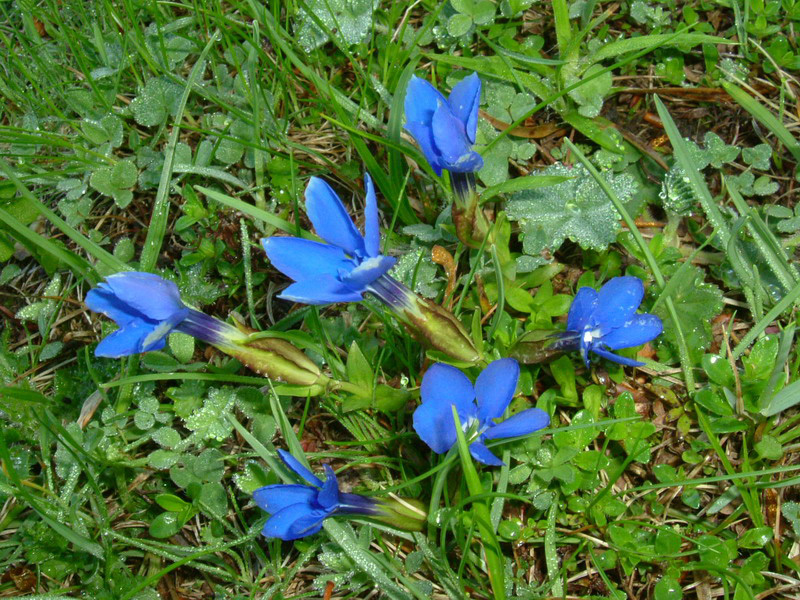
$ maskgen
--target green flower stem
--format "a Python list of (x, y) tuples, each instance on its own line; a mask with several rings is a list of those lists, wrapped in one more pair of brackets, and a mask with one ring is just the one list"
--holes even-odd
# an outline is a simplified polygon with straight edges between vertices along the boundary
[[(505, 600), (506, 596), (505, 589), (503, 553), (493, 528), (488, 503), (473, 501), (472, 515), (480, 533), (483, 545), (488, 574), (494, 600)], [(456, 428), (458, 449), (460, 456), (466, 484), (471, 496), (478, 496), (485, 493), (476, 468), (472, 460), (467, 443), (455, 406), (451, 406)]]

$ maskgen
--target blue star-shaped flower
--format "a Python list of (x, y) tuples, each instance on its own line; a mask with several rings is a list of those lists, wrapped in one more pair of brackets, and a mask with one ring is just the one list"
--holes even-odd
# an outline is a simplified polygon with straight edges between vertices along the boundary
[(609, 351), (641, 345), (657, 337), (663, 331), (663, 324), (660, 318), (652, 314), (635, 314), (644, 296), (644, 286), (640, 279), (630, 276), (611, 278), (598, 292), (589, 287), (583, 287), (578, 290), (568, 313), (567, 330), (563, 337), (572, 337), (575, 341), (575, 347), (579, 349), (587, 367), (589, 366), (589, 351), (623, 365), (641, 367), (644, 363), (617, 355)]
[(102, 313), (115, 321), (120, 328), (102, 340), (94, 351), (97, 356), (115, 358), (164, 348), (168, 335), (179, 327), (190, 314), (190, 309), (182, 303), (177, 285), (155, 274), (140, 272), (122, 272), (110, 276), (87, 294), (85, 303), (91, 310)]
[(404, 102), (406, 119), (405, 129), (415, 138), (429, 163), (437, 175), (441, 175), (443, 169), (456, 173), (470, 173), (478, 171), (483, 165), (483, 159), (478, 153), (472, 150), (476, 137), (481, 87), (481, 79), (474, 73), (455, 85), (448, 99), (428, 82), (416, 76), (412, 77), (408, 85)]
[(477, 439), (470, 444), (470, 452), (475, 459), (485, 464), (496, 466), (504, 464), (485, 446), (484, 441), (526, 435), (549, 425), (549, 415), (536, 407), (522, 411), (497, 424), (495, 420), (501, 417), (513, 398), (519, 376), (519, 365), (514, 359), (504, 358), (492, 362), (482, 371), (473, 385), (463, 372), (452, 366), (441, 363), (434, 364), (424, 375), (421, 386), (422, 403), (413, 413), (413, 426), (420, 437), (433, 451), (439, 454), (445, 453), (456, 443), (457, 435), (451, 407), (455, 406), (464, 432), (477, 425)]
[(317, 233), (326, 243), (291, 237), (273, 237), (261, 240), (267, 256), (276, 268), (295, 281), (278, 296), (284, 299), (307, 304), (325, 304), (339, 302), (361, 301), (372, 283), (390, 270), (397, 259), (380, 254), (380, 237), (377, 201), (371, 177), (365, 173), (366, 201), (364, 235), (360, 234), (338, 196), (323, 179), (311, 177), (305, 192), (307, 213)]
[(332, 468), (325, 463), (326, 480), (323, 482), (286, 451), (278, 450), (281, 458), (290, 469), (308, 484), (275, 484), (259, 488), (253, 493), (254, 500), (259, 507), (272, 515), (265, 524), (261, 534), (268, 538), (277, 538), (288, 541), (314, 534), (321, 530), (324, 520), (336, 512), (373, 516), (379, 514), (378, 502), (362, 495), (343, 493), (339, 491), (337, 478)]

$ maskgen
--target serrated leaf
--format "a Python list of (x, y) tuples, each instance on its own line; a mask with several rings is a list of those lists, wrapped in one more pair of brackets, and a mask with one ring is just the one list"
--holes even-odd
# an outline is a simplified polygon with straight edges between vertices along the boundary
[[(582, 81), (581, 85), (569, 92), (570, 97), (579, 105), (578, 112), (585, 117), (592, 118), (600, 114), (603, 104), (605, 98), (611, 90), (613, 84), (611, 73), (606, 72), (592, 79), (588, 79), (604, 69), (601, 65), (595, 64), (585, 71), (580, 79)], [(566, 85), (574, 85), (579, 79), (576, 77), (566, 79)]]
[(453, 37), (459, 37), (466, 34), (470, 29), (472, 27), (473, 21), (471, 16), (464, 14), (458, 13), (453, 15), (448, 19), (447, 26), (447, 33)]
[[(522, 251), (536, 257), (544, 250), (556, 251), (567, 238), (578, 243), (584, 249), (602, 250), (615, 241), (620, 227), (617, 213), (609, 199), (582, 165), (570, 168), (557, 163), (537, 173), (547, 175), (570, 176), (569, 180), (550, 187), (522, 191), (512, 194), (506, 206), (509, 219), (519, 221), (524, 234)], [(623, 203), (629, 201), (638, 187), (632, 177), (626, 174), (616, 175), (605, 172), (604, 177)]]
[[(310, 51), (324, 44), (328, 39), (328, 32), (332, 33), (342, 43), (347, 46), (362, 42), (371, 31), (373, 24), (373, 13), (377, 8), (379, 0), (308, 0), (299, 12), (300, 26), (297, 33), (297, 40), (306, 51)], [(309, 12), (315, 15), (324, 26), (324, 30), (309, 16)]]
[[(717, 286), (704, 281), (704, 275), (701, 269), (693, 265), (682, 267), (667, 285), (672, 291), (671, 295), (687, 345), (695, 361), (699, 360), (702, 351), (707, 348), (711, 340), (711, 322), (721, 312), (723, 304), (722, 292)], [(652, 311), (664, 321), (664, 337), (673, 347), (677, 347), (676, 332), (664, 302), (659, 302)]]
[(195, 338), (187, 334), (179, 332), (176, 332), (169, 335), (168, 340), (169, 347), (173, 354), (180, 362), (185, 363), (190, 362), (193, 356), (195, 347)]
[(774, 194), (779, 190), (779, 184), (768, 177), (769, 176), (764, 175), (755, 179), (752, 189), (755, 194), (761, 196), (766, 196)]
[(480, 0), (475, 4), (472, 15), (474, 22), (478, 25), (485, 25), (491, 23), (494, 19), (496, 7), (494, 3), (488, 0)]

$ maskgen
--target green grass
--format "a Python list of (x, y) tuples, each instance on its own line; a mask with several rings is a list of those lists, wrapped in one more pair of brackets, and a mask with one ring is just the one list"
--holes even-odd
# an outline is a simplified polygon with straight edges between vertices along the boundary
[[(800, 14), (790, 1), (777, 13), (766, 4), (633, 3), (501, 2), (375, 2), (355, 0), (326, 17), (343, 0), (41, 2), (0, 3), (0, 319), (0, 573), (0, 595), (140, 600), (162, 597), (225, 598), (389, 598), (795, 598), (800, 591), (797, 544), (800, 533), (798, 375), (800, 360), (794, 342), (798, 297), (797, 123), (791, 81), (798, 48), (777, 43), (778, 32), (796, 29)], [(383, 251), (399, 257), (397, 276), (419, 293), (452, 308), (488, 359), (507, 356), (526, 332), (561, 329), (576, 289), (628, 273), (648, 285), (643, 310), (661, 315), (666, 332), (640, 355), (647, 365), (637, 371), (601, 361), (586, 369), (576, 353), (524, 367), (511, 412), (537, 405), (552, 415), (549, 429), (491, 448), (507, 465), (495, 469), (472, 463), (464, 435), (449, 454), (438, 456), (421, 443), (411, 425), (423, 374), (442, 355), (425, 349), (377, 301), (304, 308), (275, 298), (287, 280), (266, 261), (258, 240), (279, 233), (317, 239), (304, 211), (303, 190), (310, 175), (329, 180), (361, 227), (364, 170), (374, 177), (382, 213)], [(82, 304), (88, 290), (113, 272), (154, 271), (178, 283), (185, 301), (224, 320), (237, 312), (247, 324), (290, 340), (340, 384), (325, 392), (265, 380), (204, 344), (173, 336), (165, 350), (118, 361), (94, 357), (94, 345), (113, 329)], [(414, 73), (449, 91), (466, 69), (480, 73), (484, 87), (478, 145), (487, 165), (477, 178), (492, 227), (482, 246), (470, 249), (458, 241), (449, 211), (450, 180), (436, 177), (402, 127), (404, 91)], [(289, 449), (318, 472), (329, 461), (349, 492), (415, 498), (430, 508), (423, 532), (408, 533), (362, 519), (328, 519), (321, 533), (289, 544), (259, 535), (266, 516), (251, 501), (254, 488), (293, 480), (274, 450)], [(582, 184), (544, 170), (556, 161), (575, 167)], [(531, 201), (533, 217), (517, 218), (509, 202)], [(535, 210), (554, 198), (565, 208), (558, 215)], [(315, 34), (329, 39), (314, 50), (306, 46)], [(611, 239), (592, 241), (607, 224)]]

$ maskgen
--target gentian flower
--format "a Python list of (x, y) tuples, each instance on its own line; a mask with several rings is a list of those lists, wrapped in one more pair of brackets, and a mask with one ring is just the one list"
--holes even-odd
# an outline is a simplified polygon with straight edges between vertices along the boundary
[(91, 310), (102, 313), (114, 320), (120, 328), (102, 340), (94, 351), (97, 356), (116, 358), (163, 348), (166, 343), (166, 337), (178, 328), (189, 316), (190, 310), (181, 300), (177, 285), (152, 273), (135, 272), (122, 272), (110, 276), (96, 288), (89, 291), (85, 300)]
[(413, 413), (413, 426), (420, 437), (433, 451), (439, 454), (445, 453), (456, 443), (457, 434), (451, 406), (455, 406), (464, 432), (477, 427), (476, 438), (469, 446), (471, 455), (478, 461), (488, 465), (498, 466), (504, 463), (489, 450), (483, 441), (527, 435), (549, 425), (549, 415), (539, 408), (526, 409), (499, 423), (494, 422), (503, 415), (513, 398), (519, 376), (519, 365), (515, 359), (505, 358), (491, 362), (480, 374), (473, 385), (462, 371), (443, 363), (434, 364), (424, 375), (421, 386), (422, 403)]
[(325, 519), (335, 514), (349, 514), (365, 516), (405, 529), (416, 531), (420, 529), (427, 516), (421, 504), (412, 500), (397, 501), (392, 499), (372, 498), (361, 495), (341, 492), (334, 472), (328, 463), (324, 465), (326, 478), (323, 482), (286, 451), (278, 450), (281, 460), (306, 484), (275, 484), (259, 488), (253, 493), (254, 500), (259, 507), (271, 515), (261, 532), (266, 538), (277, 538), (288, 541), (315, 534), (321, 530)]
[(338, 196), (325, 181), (316, 177), (311, 178), (305, 192), (307, 213), (317, 233), (326, 243), (291, 237), (272, 237), (262, 240), (263, 247), (269, 259), (277, 269), (295, 281), (279, 294), (279, 298), (300, 303), (317, 305), (341, 302), (361, 301), (367, 291), (390, 308), (415, 336), (454, 358), (467, 362), (475, 362), (479, 357), (470, 338), (459, 321), (449, 312), (429, 301), (419, 297), (411, 290), (387, 274), (397, 259), (380, 254), (380, 239), (377, 201), (372, 181), (367, 173), (365, 177), (366, 197), (364, 236), (359, 233)]
[(428, 82), (416, 76), (412, 77), (408, 85), (404, 102), (406, 119), (405, 129), (415, 138), (429, 163), (437, 175), (441, 175), (443, 169), (456, 173), (473, 173), (481, 169), (483, 162), (482, 157), (471, 149), (475, 142), (476, 138), (481, 87), (481, 79), (474, 73), (456, 84), (447, 99)]
[(374, 281), (386, 273), (396, 262), (396, 258), (381, 255), (377, 201), (371, 177), (365, 174), (366, 197), (365, 235), (359, 233), (338, 196), (325, 181), (317, 177), (311, 177), (305, 192), (307, 213), (317, 233), (326, 243), (291, 237), (272, 237), (261, 241), (264, 249), (274, 266), (295, 281), (278, 296), (284, 299), (307, 304), (325, 304), (339, 302), (359, 301)]
[(176, 284), (155, 274), (142, 272), (121, 272), (108, 277), (86, 295), (85, 303), (91, 310), (104, 314), (116, 322), (119, 328), (100, 342), (95, 351), (96, 356), (116, 358), (165, 348), (167, 336), (174, 332), (182, 332), (204, 341), (230, 355), (257, 372), (279, 381), (306, 386), (323, 383), (328, 379), (321, 374), (317, 365), (290, 343), (277, 338), (263, 338), (251, 339), (251, 332), (243, 326), (238, 328), (187, 306), (182, 301)]
[(590, 352), (622, 365), (633, 366), (643, 366), (642, 362), (619, 356), (610, 351), (641, 345), (656, 338), (664, 329), (660, 318), (652, 314), (635, 314), (644, 296), (644, 285), (640, 279), (632, 276), (622, 276), (610, 279), (598, 292), (590, 287), (583, 287), (578, 290), (568, 313), (567, 330), (563, 337), (572, 341), (572, 349), (579, 349), (588, 369)]
[(452, 217), (457, 237), (469, 247), (480, 248), (490, 229), (490, 224), (480, 207), (474, 174), (483, 167), (483, 158), (472, 149), (476, 139), (481, 88), (481, 80), (475, 72), (455, 85), (447, 99), (428, 82), (415, 76), (409, 82), (405, 98), (406, 129), (416, 140), (433, 170), (440, 176), (445, 168), (450, 174), (450, 182), (455, 200), (452, 207)]

